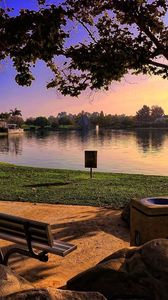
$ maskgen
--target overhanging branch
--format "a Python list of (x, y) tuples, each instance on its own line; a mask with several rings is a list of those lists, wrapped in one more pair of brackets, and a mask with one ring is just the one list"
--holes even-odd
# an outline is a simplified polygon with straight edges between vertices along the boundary
[(157, 67), (168, 69), (168, 65), (157, 62), (156, 61), (148, 60), (148, 63)]
[(80, 20), (77, 18), (75, 19), (85, 28), (92, 40), (96, 43), (97, 42), (95, 38), (92, 33), (84, 23), (84, 22)]

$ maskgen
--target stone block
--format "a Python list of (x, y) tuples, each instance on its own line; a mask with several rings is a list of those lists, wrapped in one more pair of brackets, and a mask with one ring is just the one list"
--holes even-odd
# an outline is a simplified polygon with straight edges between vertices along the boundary
[(167, 232), (168, 224), (168, 197), (154, 197), (152, 198), (147, 198), (139, 200), (133, 199), (131, 202), (131, 211), (130, 222), (131, 226), (130, 233), (130, 246), (138, 246), (143, 244), (151, 240), (159, 238), (163, 238), (168, 239), (168, 230)]

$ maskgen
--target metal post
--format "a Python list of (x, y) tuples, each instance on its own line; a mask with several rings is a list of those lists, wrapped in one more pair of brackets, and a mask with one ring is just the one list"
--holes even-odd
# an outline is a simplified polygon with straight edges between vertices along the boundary
[(90, 178), (92, 178), (92, 168), (90, 168)]

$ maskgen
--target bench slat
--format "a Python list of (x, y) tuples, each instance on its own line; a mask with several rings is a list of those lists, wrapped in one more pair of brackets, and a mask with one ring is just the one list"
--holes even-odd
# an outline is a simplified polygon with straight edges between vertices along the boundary
[[(11, 229), (7, 229), (3, 228), (0, 226), (0, 233), (2, 233), (8, 235), (14, 235), (16, 237), (21, 238), (26, 240), (26, 237), (24, 232), (18, 232)], [(31, 240), (35, 242), (37, 241), (38, 242), (45, 243), (43, 244), (48, 244), (48, 241), (45, 235), (40, 236), (36, 234), (35, 236), (35, 234), (31, 234)]]
[(16, 216), (0, 213), (0, 221), (2, 220), (15, 223), (18, 224), (24, 225), (26, 222), (31, 223), (32, 226), (36, 228), (43, 228), (49, 225), (48, 224), (48, 223), (36, 221), (35, 220), (31, 220), (29, 219)]
[(57, 249), (58, 246), (61, 247), (63, 252), (61, 256), (65, 257), (63, 256), (65, 256), (76, 249), (77, 249), (77, 246), (75, 245), (64, 242), (58, 240), (54, 240), (53, 247), (51, 248), (55, 249), (53, 248)]
[(59, 240), (54, 240), (53, 242), (53, 246), (57, 247), (57, 245), (58, 245), (64, 249), (67, 250), (65, 249), (69, 249), (69, 245), (73, 245)]
[[(46, 252), (56, 254), (61, 256), (65, 256), (77, 248), (77, 247), (69, 243), (58, 240), (54, 240), (51, 230), (51, 226), (49, 224), (28, 219), (15, 216), (8, 215), (6, 214), (0, 213), (0, 238), (12, 242), (23, 245), (23, 246), (27, 246), (26, 234), (25, 230), (28, 230), (32, 248), (36, 249), (45, 250)], [(28, 227), (25, 228), (25, 225), (28, 225)]]
[[(24, 232), (24, 226), (21, 224), (16, 224), (12, 222), (7, 222), (3, 220), (0, 219), (0, 229), (8, 229), (13, 231), (22, 232), (20, 233)], [(44, 236), (44, 237), (46, 236), (46, 232), (45, 231), (46, 227), (42, 228), (44, 229), (39, 229), (31, 227), (31, 223), (29, 229), (29, 231), (30, 233), (38, 236), (41, 235), (39, 236)]]
[(49, 224), (45, 223), (18, 217), (0, 213), (0, 232), (4, 234), (11, 235), (13, 234), (15, 237), (25, 239), (26, 243), (26, 239), (24, 225), (27, 223), (29, 227), (30, 238), (34, 241), (38, 243), (39, 242), (46, 244), (44, 245), (52, 246), (53, 242), (53, 238), (51, 234), (51, 229)]
[(18, 237), (25, 238), (25, 234), (22, 230), (22, 232), (19, 232), (15, 230), (7, 228), (7, 230), (5, 227), (1, 227), (0, 225), (0, 233), (9, 234), (10, 235), (14, 235)]
[[(20, 232), (17, 231), (9, 228), (1, 227), (0, 225), (0, 233), (6, 234), (9, 235), (14, 235), (16, 237), (21, 238), (26, 240), (26, 236), (24, 231)], [(49, 244), (48, 243), (47, 235), (46, 234), (42, 234), (42, 236), (37, 234), (31, 234), (31, 240), (34, 241), (40, 242), (45, 244)]]
[[(45, 245), (39, 242), (40, 243), (34, 242), (32, 240), (32, 247), (36, 249), (45, 250), (50, 253), (56, 254), (60, 256), (65, 256), (77, 248), (76, 246), (68, 243), (57, 240), (54, 240), (53, 245), (54, 246), (51, 246)], [(6, 240), (16, 243), (24, 245), (26, 245), (26, 243), (25, 239), (17, 237), (15, 237), (11, 235), (4, 234), (0, 232), (0, 238)]]

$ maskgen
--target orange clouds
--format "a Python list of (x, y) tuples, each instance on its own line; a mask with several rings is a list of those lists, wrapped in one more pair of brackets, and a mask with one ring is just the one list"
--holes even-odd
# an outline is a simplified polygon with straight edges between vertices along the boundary
[[(92, 104), (98, 111), (102, 110), (107, 113), (115, 113), (120, 114), (124, 113), (128, 115), (134, 115), (139, 108), (144, 104), (146, 104), (150, 106), (154, 105), (158, 105), (162, 106), (166, 113), (168, 113), (168, 81), (162, 79), (158, 77), (152, 77), (148, 78), (142, 77), (129, 76), (127, 81), (119, 83), (114, 85), (108, 93), (101, 93), (101, 98), (98, 94), (98, 100)], [(89, 110), (89, 104), (88, 106)]]
[(153, 76), (152, 77), (140, 76), (130, 76), (128, 75), (124, 81), (111, 84), (110, 91), (104, 91), (92, 92), (88, 91), (84, 93), (79, 98), (65, 97), (58, 94), (56, 90), (52, 89), (46, 90), (45, 86), (37, 80), (33, 83), (32, 87), (26, 88), (22, 88), (18, 86), (12, 89), (6, 88), (8, 92), (4, 92), (2, 99), (5, 99), (3, 110), (6, 111), (13, 107), (21, 109), (23, 113), (23, 117), (45, 115), (45, 116), (56, 115), (62, 111), (66, 111), (70, 113), (77, 113), (83, 110), (90, 112), (96, 111), (100, 112), (102, 109), (104, 113), (117, 114), (135, 115), (136, 111), (140, 109), (145, 104), (150, 106), (155, 105), (162, 106), (166, 114), (168, 114), (168, 80), (164, 80), (161, 78)]

